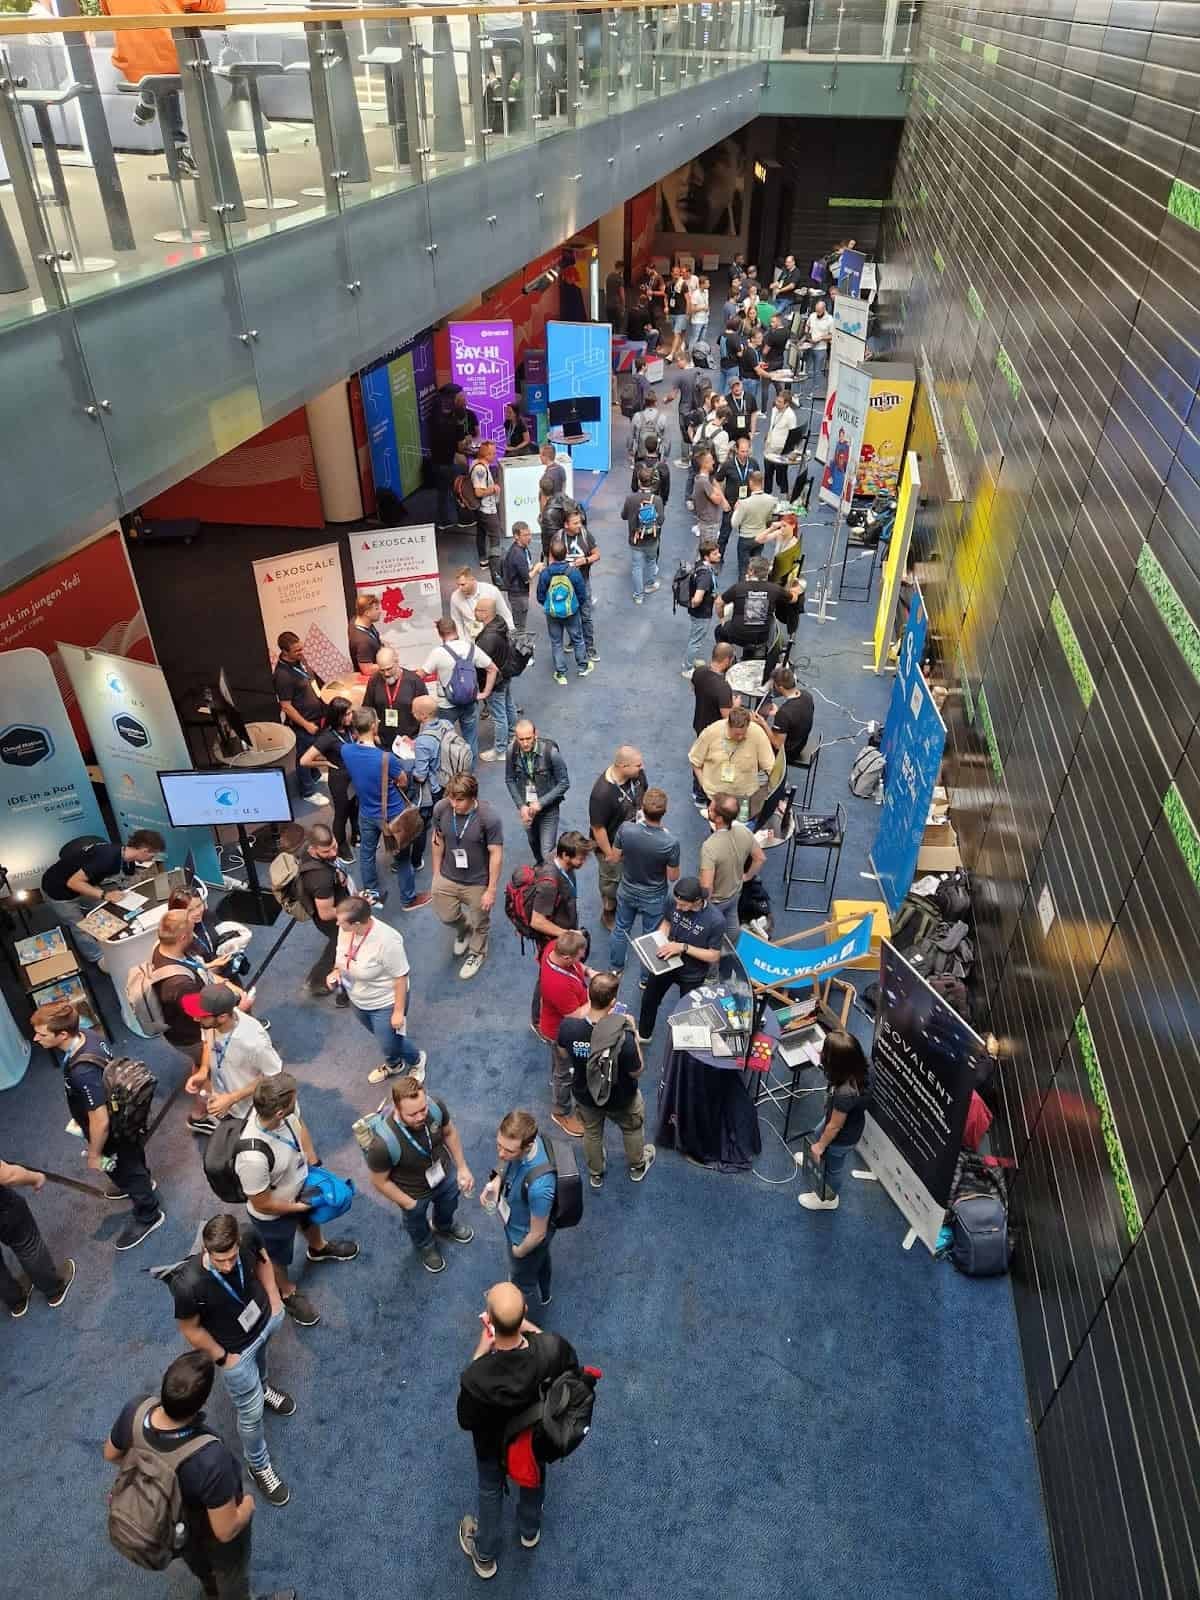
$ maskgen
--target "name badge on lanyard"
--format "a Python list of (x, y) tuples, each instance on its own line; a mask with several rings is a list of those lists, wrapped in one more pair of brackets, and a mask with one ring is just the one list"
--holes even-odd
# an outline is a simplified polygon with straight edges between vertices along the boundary
[(443, 1162), (438, 1160), (425, 1170), (425, 1181), (431, 1190), (435, 1188), (445, 1180), (445, 1174)]
[[(251, 1290), (251, 1295), (237, 1315), (237, 1321), (245, 1332), (250, 1333), (260, 1320), (262, 1315), (262, 1309), (255, 1300)], [(226, 1278), (220, 1274), (210, 1265), (208, 1269), (209, 1273), (236, 1303), (240, 1303), (246, 1293), (244, 1264), (239, 1257), (237, 1265), (240, 1294), (234, 1291)]]

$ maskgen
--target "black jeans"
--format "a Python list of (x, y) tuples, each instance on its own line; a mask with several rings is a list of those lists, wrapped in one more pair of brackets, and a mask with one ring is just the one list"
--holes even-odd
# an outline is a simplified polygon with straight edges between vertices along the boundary
[(335, 768), (330, 771), (329, 782), (333, 810), (332, 829), (338, 847), (339, 855), (344, 859), (349, 859), (351, 835), (357, 835), (359, 807), (358, 797), (352, 794), (350, 780), (346, 773)]
[[(0, 1187), (0, 1243), (8, 1247), (19, 1260), (33, 1285), (49, 1298), (57, 1293), (62, 1281), (38, 1228), (36, 1221), (24, 1197), (7, 1187)], [(26, 1295), (0, 1255), (0, 1298), (11, 1310), (19, 1307)]]
[(706, 973), (687, 974), (682, 968), (667, 973), (648, 975), (639, 1011), (638, 1034), (645, 1039), (652, 1035), (662, 1000), (672, 987), (677, 986), (683, 996), (706, 982)]
[(788, 476), (789, 468), (785, 463), (766, 460), (764, 464), (764, 492), (769, 493), (774, 492), (776, 487), (786, 497), (788, 493)]
[(322, 935), (325, 942), (320, 954), (307, 974), (305, 981), (309, 989), (317, 993), (324, 993), (326, 986), (325, 981), (335, 964), (338, 925), (336, 919), (326, 922), (318, 917), (313, 917), (313, 925)]
[(249, 1573), (251, 1530), (249, 1525), (231, 1541), (224, 1544), (210, 1534), (195, 1529), (180, 1553), (183, 1560), (202, 1585), (204, 1594), (212, 1600), (251, 1600)]
[(130, 1198), (134, 1215), (139, 1222), (151, 1222), (158, 1216), (160, 1208), (155, 1194), (143, 1143), (115, 1139), (108, 1142), (105, 1153), (115, 1158), (115, 1167), (111, 1174), (112, 1181)]

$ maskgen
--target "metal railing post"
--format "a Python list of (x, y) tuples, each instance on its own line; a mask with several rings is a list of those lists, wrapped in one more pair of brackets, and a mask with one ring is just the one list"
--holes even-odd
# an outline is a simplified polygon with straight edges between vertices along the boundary
[(0, 148), (5, 160), (25, 238), (32, 260), (36, 281), (48, 308), (59, 308), (68, 304), (58, 266), (63, 257), (47, 228), (45, 215), (39, 202), (36, 179), (15, 93), (23, 86), (23, 80), (13, 78), (6, 53), (0, 51)]

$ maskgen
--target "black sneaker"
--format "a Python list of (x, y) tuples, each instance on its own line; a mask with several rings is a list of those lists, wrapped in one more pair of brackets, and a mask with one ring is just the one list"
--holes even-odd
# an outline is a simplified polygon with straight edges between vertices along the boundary
[(445, 1270), (446, 1262), (435, 1244), (430, 1244), (418, 1252), (419, 1258), (424, 1269), (432, 1274), (436, 1274)]
[(286, 1314), (299, 1326), (308, 1327), (318, 1325), (321, 1316), (311, 1301), (297, 1290), (289, 1298), (285, 1298), (283, 1303)]
[(136, 126), (144, 126), (156, 119), (156, 109), (154, 105), (145, 103), (139, 99), (133, 108), (132, 119)]
[(552, 1302), (553, 1298), (552, 1293), (542, 1293), (539, 1289), (539, 1299), (540, 1305), (544, 1308), (549, 1306)]
[(27, 1289), (23, 1295), (17, 1306), (9, 1308), (10, 1316), (16, 1319), (23, 1317), (26, 1313), (30, 1304), (31, 1290)]
[[(122, 1189), (114, 1182), (109, 1181), (106, 1185), (103, 1192), (103, 1198), (112, 1201), (116, 1201), (128, 1199), (128, 1192)], [(152, 1190), (158, 1190), (157, 1180), (152, 1180)]]
[(287, 1484), (280, 1479), (272, 1465), (268, 1464), (265, 1468), (257, 1469), (250, 1467), (249, 1472), (256, 1485), (271, 1504), (277, 1507), (281, 1507), (287, 1504), (290, 1498), (290, 1491)]
[(325, 1262), (346, 1262), (354, 1259), (359, 1255), (360, 1247), (356, 1241), (346, 1240), (329, 1240), (320, 1250), (315, 1250), (310, 1246), (307, 1251), (308, 1262), (318, 1263)]
[(180, 175), (187, 178), (198, 178), (198, 169), (189, 145), (184, 144), (176, 147), (176, 161)]
[(162, 1226), (165, 1221), (165, 1214), (160, 1210), (155, 1219), (149, 1222), (142, 1222), (132, 1217), (115, 1241), (115, 1248), (120, 1252), (137, 1246), (150, 1234)]
[(293, 1396), (268, 1384), (263, 1385), (264, 1404), (272, 1413), (283, 1416), (293, 1416), (298, 1408)]
[(57, 1308), (63, 1303), (76, 1276), (76, 1262), (69, 1257), (65, 1263), (63, 1275), (58, 1289), (54, 1295), (48, 1299), (48, 1304), (53, 1308)]
[(455, 1220), (451, 1227), (445, 1230), (435, 1227), (433, 1231), (442, 1237), (448, 1238), (458, 1243), (465, 1244), (471, 1242), (474, 1237), (474, 1229), (461, 1220)]
[(334, 1003), (336, 1008), (348, 1008), (351, 1002), (348, 995), (344, 989), (339, 986), (335, 992)]

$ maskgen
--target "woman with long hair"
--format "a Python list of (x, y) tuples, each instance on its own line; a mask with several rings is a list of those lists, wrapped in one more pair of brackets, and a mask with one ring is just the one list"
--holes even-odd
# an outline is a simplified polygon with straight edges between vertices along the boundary
[(868, 1060), (859, 1042), (848, 1032), (836, 1030), (826, 1035), (820, 1063), (827, 1081), (823, 1126), (811, 1141), (809, 1153), (814, 1167), (823, 1167), (820, 1191), (804, 1191), (798, 1197), (798, 1203), (807, 1210), (832, 1210), (838, 1208), (841, 1183), (847, 1163), (862, 1134), (870, 1098)]
[(516, 402), (512, 401), (505, 404), (504, 417), (506, 456), (517, 456), (533, 454), (533, 446), (526, 423)]
[(301, 766), (328, 769), (333, 815), (331, 826), (338, 848), (338, 859), (345, 865), (350, 865), (354, 858), (350, 835), (358, 836), (359, 804), (340, 754), (342, 747), (354, 739), (351, 724), (355, 708), (348, 699), (338, 695), (329, 701), (321, 731), (301, 758)]

